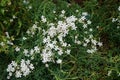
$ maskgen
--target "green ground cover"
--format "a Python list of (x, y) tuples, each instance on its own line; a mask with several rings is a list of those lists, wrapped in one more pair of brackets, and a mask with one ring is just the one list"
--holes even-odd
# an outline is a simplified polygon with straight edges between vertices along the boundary
[(78, 4), (71, 0), (1, 0), (0, 3), (0, 80), (8, 80), (6, 79), (15, 80), (120, 80), (120, 2), (117, 0), (89, 0), (85, 1), (81, 4)]

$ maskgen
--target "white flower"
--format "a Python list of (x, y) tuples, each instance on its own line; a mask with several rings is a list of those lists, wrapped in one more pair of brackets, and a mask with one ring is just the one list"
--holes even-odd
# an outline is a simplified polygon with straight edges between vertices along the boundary
[(81, 16), (80, 20), (84, 21), (85, 19), (86, 21), (86, 17), (85, 16)]
[(14, 72), (15, 70), (14, 66), (12, 69), (11, 67), (11, 72)]
[(89, 14), (86, 12), (82, 12), (83, 17), (84, 16), (87, 16)]
[(90, 39), (94, 37), (93, 36), (91, 33), (89, 36)]
[(30, 51), (30, 55), (33, 55), (34, 54), (34, 50), (32, 48)]
[(31, 32), (30, 31), (30, 30), (27, 30), (26, 32), (29, 36)]
[(8, 72), (10, 73), (7, 75), (12, 76), (12, 72)]
[(32, 6), (28, 6), (28, 9), (32, 9)]
[(92, 39), (91, 38), (91, 42), (95, 45), (97, 44), (97, 41)]
[(29, 67), (32, 71), (34, 68), (33, 64), (30, 64)]
[(3, 42), (1, 42), (0, 45), (3, 46), (6, 44)]
[(24, 4), (28, 4), (30, 2), (27, 0), (28, 1), (24, 0), (23, 1)]
[(94, 45), (92, 45), (92, 48), (93, 52), (97, 51), (97, 47)]
[(67, 7), (70, 7), (72, 5), (69, 3), (68, 2)]
[(87, 28), (87, 24), (83, 24), (82, 28), (83, 26), (83, 28)]
[(7, 44), (12, 45), (14, 44), (10, 41), (7, 41)]
[(50, 35), (50, 37), (54, 37), (55, 36), (57, 32), (55, 27), (54, 26), (50, 27), (50, 29), (48, 31), (48, 35)]
[(49, 23), (48, 26), (55, 26), (55, 24), (53, 23)]
[(89, 31), (92, 32), (93, 30), (94, 29), (90, 28)]
[(110, 76), (112, 72), (111, 70), (107, 72), (109, 73), (106, 75)]
[(23, 76), (26, 76), (30, 74), (31, 72), (29, 68), (26, 68), (26, 71), (23, 72)]
[(23, 75), (22, 74), (20, 71), (16, 71), (15, 73), (15, 77), (18, 78), (19, 78)]
[(70, 23), (72, 24), (68, 24), (71, 26), (72, 30), (76, 30), (77, 28), (75, 25), (75, 23)]
[(76, 12), (79, 12), (79, 10), (76, 10)]
[(26, 71), (28, 67), (27, 66), (25, 63), (25, 61), (21, 61), (20, 68), (21, 66), (21, 71), (24, 72)]
[(117, 30), (118, 28), (119, 30), (120, 26), (117, 26)]
[(76, 17), (72, 15), (72, 16), (66, 18), (67, 23), (69, 24), (74, 22), (78, 19)]
[(86, 43), (89, 43), (91, 41), (89, 39), (85, 39)]
[(68, 46), (67, 45), (66, 41), (65, 43), (62, 43), (63, 48), (64, 47)]
[(10, 76), (7, 76), (7, 79), (10, 79)]
[(78, 37), (78, 35), (76, 35), (75, 38), (76, 40)]
[(87, 45), (87, 43), (84, 43), (83, 46), (86, 47)]
[(114, 18), (112, 18), (112, 22), (115, 22), (119, 19)]
[(47, 64), (45, 64), (45, 67), (49, 67), (49, 65)]
[(8, 5), (11, 5), (11, 1), (10, 2), (9, 0)]
[(99, 28), (101, 26), (96, 26), (96, 28)]
[(35, 33), (36, 32), (32, 32), (32, 36), (31, 34), (32, 37)]
[(44, 23), (47, 21), (45, 17), (46, 16), (41, 16), (41, 21)]
[(25, 56), (28, 56), (28, 50), (26, 49), (24, 49), (23, 54), (24, 52)]
[(63, 17), (64, 17), (64, 14), (61, 14), (58, 16)]
[(64, 14), (65, 14), (65, 10), (62, 10), (61, 13)]
[(17, 47), (15, 49), (16, 52), (20, 51), (20, 49), (21, 48)]
[(77, 44), (81, 44), (81, 41), (76, 41)]
[(85, 34), (88, 34), (88, 31), (84, 31)]
[(26, 65), (30, 65), (30, 60), (26, 60), (28, 61), (25, 61)]
[(54, 19), (57, 20), (56, 16)]
[(22, 60), (20, 65), (22, 73), (23, 73), (23, 76), (26, 76), (31, 73), (30, 69), (33, 70), (34, 68), (33, 69), (33, 64), (31, 64), (29, 60), (25, 61), (26, 60)]
[(88, 48), (87, 53), (94, 53), (95, 52), (92, 48), (91, 50), (89, 49)]
[(55, 51), (59, 50), (59, 47), (58, 46), (55, 46), (54, 50), (57, 50)]
[[(25, 72), (29, 67), (32, 71), (34, 68), (33, 64), (30, 63), (30, 60), (24, 61), (26, 60), (22, 60), (21, 63), (20, 67), (21, 65), (21, 71), (24, 72)], [(26, 70), (25, 71), (25, 69), (26, 69)]]
[(51, 44), (56, 44), (58, 42), (55, 40), (51, 42), (53, 43)]
[(58, 63), (56, 64), (61, 64), (62, 62), (61, 58), (60, 60), (59, 58), (56, 62)]
[(6, 32), (5, 33), (8, 39), (9, 38), (10, 38), (9, 34), (10, 33)]
[(84, 39), (85, 42), (89, 41), (89, 38), (88, 40), (85, 36)]
[(13, 15), (13, 19), (17, 18), (15, 17), (17, 16)]
[[(53, 52), (48, 51), (50, 52), (46, 52), (46, 50), (44, 48), (41, 55), (42, 57), (42, 61), (43, 63), (50, 62), (52, 58), (51, 59), (52, 53)], [(47, 48), (47, 50), (48, 50), (48, 49)]]
[(13, 65), (11, 66), (17, 67), (17, 63), (14, 61), (13, 60), (11, 64)]
[(120, 11), (120, 5), (118, 8), (118, 11)]
[(102, 47), (101, 46), (103, 45), (102, 42), (98, 42), (98, 46)]
[(62, 35), (58, 35), (57, 38), (58, 36), (59, 41), (63, 42), (63, 38)]
[(40, 50), (38, 46), (35, 46), (34, 49), (38, 54), (39, 51)]
[(43, 43), (47, 43), (48, 42), (47, 38), (44, 38), (43, 41)]
[(55, 9), (53, 12), (54, 13), (56, 13)]
[(51, 43), (48, 43), (47, 46), (48, 48), (49, 46), (52, 50), (54, 47), (55, 46)]
[(91, 21), (89, 20), (88, 19), (87, 24), (91, 24)]
[(7, 79), (11, 79), (10, 78), (13, 74), (14, 73), (17, 66), (17, 63), (14, 61), (13, 61), (8, 65), (7, 72), (9, 73), (7, 77)]
[(23, 40), (26, 40), (28, 38), (24, 37), (23, 36)]
[(84, 21), (81, 19), (83, 18), (79, 18), (78, 20), (80, 24), (81, 22), (83, 25)]
[(120, 76), (120, 73), (117, 75)]
[(13, 68), (12, 64), (9, 64), (7, 70), (7, 72), (10, 72), (12, 69)]
[(70, 54), (71, 50), (69, 50), (67, 49), (66, 53), (69, 54)]
[(35, 24), (33, 24), (32, 28), (35, 29), (37, 28), (37, 25)]
[(58, 54), (60, 55), (64, 54), (63, 53), (62, 49), (59, 49)]
[(32, 61), (34, 58), (34, 56), (32, 56), (31, 59)]
[(10, 22), (13, 22), (13, 19), (10, 19)]

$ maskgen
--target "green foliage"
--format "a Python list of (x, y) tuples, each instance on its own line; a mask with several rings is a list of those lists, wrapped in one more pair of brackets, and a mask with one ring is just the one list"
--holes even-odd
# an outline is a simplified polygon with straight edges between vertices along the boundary
[[(43, 38), (42, 33), (44, 33), (37, 30), (36, 29), (34, 38), (29, 37), (29, 39), (25, 41), (24, 42), (23, 37), (27, 37), (26, 32), (29, 28), (30, 30), (32, 25), (38, 22), (38, 27), (39, 25), (41, 29), (49, 29), (49, 28), (46, 23), (41, 23), (41, 17), (42, 15), (46, 17), (49, 21), (50, 22), (56, 22), (55, 16), (59, 18), (56, 20), (61, 20), (63, 19), (57, 15), (63, 10), (67, 11), (66, 12), (66, 16), (74, 15), (80, 18), (81, 12), (88, 12), (90, 15), (86, 17), (91, 20), (93, 23), (88, 27), (91, 27), (95, 30), (91, 33), (95, 35), (95, 39), (99, 38), (100, 36), (100, 41), (103, 42), (103, 46), (100, 48), (98, 48), (98, 51), (92, 54), (90, 54), (86, 53), (86, 48), (84, 48), (80, 45), (75, 45), (73, 44), (74, 40), (73, 36), (77, 34), (78, 31), (80, 35), (81, 34), (84, 34), (83, 28), (79, 27), (76, 31), (70, 31), (70, 34), (68, 34), (65, 40), (69, 43), (72, 44), (71, 49), (71, 54), (66, 56), (66, 55), (62, 56), (63, 62), (62, 64), (58, 64), (50, 63), (48, 68), (44, 66), (46, 65), (42, 63), (40, 55), (34, 55), (34, 59), (35, 58), (32, 62), (36, 65), (37, 65), (33, 71), (30, 75), (20, 78), (11, 77), (11, 80), (64, 80), (119, 80), (120, 78), (120, 44), (120, 28), (117, 28), (120, 24), (119, 22), (112, 23), (112, 18), (116, 18), (120, 19), (120, 12), (118, 12), (118, 6), (120, 5), (118, 1), (116, 0), (106, 0), (101, 3), (96, 0), (93, 0), (85, 1), (83, 5), (81, 6), (74, 3), (70, 3), (69, 2), (70, 6), (66, 0), (30, 0), (30, 2), (26, 4), (27, 3), (24, 4), (22, 0), (1, 0), (0, 3), (0, 42), (3, 42), (4, 44), (2, 47), (0, 44), (0, 80), (6, 80), (6, 78), (8, 74), (6, 70), (9, 63), (14, 60), (18, 63), (22, 60), (21, 59), (25, 58), (24, 54), (21, 52), (18, 53), (14, 51), (15, 47), (18, 45), (8, 46), (7, 41), (13, 42), (15, 44), (20, 44), (17, 46), (22, 46), (22, 49), (26, 48), (30, 49), (34, 47), (36, 45), (43, 46), (42, 41)], [(85, 37), (83, 36), (79, 36), (79, 39), (81, 40)], [(5, 32), (9, 32), (10, 37), (6, 37), (7, 33)], [(81, 24), (77, 23), (75, 23), (79, 26), (81, 26)], [(78, 14), (74, 11), (79, 10)], [(53, 11), (56, 11), (56, 14), (53, 14)], [(97, 28), (95, 27), (100, 26)], [(58, 58), (57, 56), (56, 59)]]

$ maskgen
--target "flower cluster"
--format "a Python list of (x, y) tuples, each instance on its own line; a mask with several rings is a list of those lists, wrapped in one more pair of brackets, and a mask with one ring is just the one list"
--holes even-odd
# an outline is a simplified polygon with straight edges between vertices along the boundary
[(82, 46), (87, 48), (87, 51), (85, 52), (89, 53), (93, 53), (97, 51), (97, 46), (101, 47), (103, 45), (102, 42), (98, 41), (95, 39), (94, 38), (92, 34), (91, 34), (87, 37), (88, 38), (84, 37), (83, 41), (78, 40), (78, 36), (75, 36), (75, 43), (77, 44), (81, 44)]
[[(66, 11), (62, 10), (60, 15), (63, 19), (62, 21), (60, 20), (59, 22), (59, 20), (55, 23), (50, 23), (48, 22), (47, 26), (49, 26), (49, 29), (47, 31), (43, 30), (43, 37), (44, 35), (43, 41), (44, 45), (44, 49), (42, 49), (42, 55), (41, 53), (42, 58), (42, 62), (44, 63), (51, 62), (55, 62), (60, 63), (63, 61), (60, 59), (59, 58), (56, 62), (54, 59), (56, 54), (57, 55), (62, 56), (64, 54), (70, 54), (71, 50), (69, 49), (71, 46), (71, 44), (67, 43), (65, 40), (66, 36), (68, 35), (70, 31), (76, 31), (77, 33), (77, 28), (80, 27), (76, 25), (76, 22), (78, 22), (82, 24), (84, 25), (82, 26), (85, 33), (86, 34), (89, 36), (88, 38), (84, 37), (85, 38), (81, 41), (77, 38), (82, 35), (82, 36), (84, 35), (78, 33), (76, 37), (75, 35), (75, 40), (74, 42), (78, 44), (83, 45), (83, 47), (87, 47), (86, 53), (87, 52), (88, 53), (93, 53), (97, 51), (97, 45), (101, 47), (102, 46), (102, 42), (96, 40), (92, 34), (88, 34), (94, 30), (92, 28), (88, 28), (88, 27), (91, 23), (92, 22), (85, 17), (89, 15), (88, 14), (87, 12), (83, 12), (80, 18), (78, 18), (75, 16), (74, 15), (70, 16), (65, 16), (65, 12)], [(46, 22), (46, 19), (43, 15), (41, 20), (44, 24), (44, 18)], [(87, 23), (85, 22), (86, 20), (87, 22)], [(86, 46), (90, 46), (88, 47)], [(89, 49), (90, 48), (92, 49)]]
[[(61, 55), (60, 56), (64, 53), (70, 54), (70, 50), (68, 49), (66, 48), (72, 46), (71, 45), (66, 43), (64, 40), (64, 39), (69, 32), (70, 28), (72, 30), (76, 30), (77, 27), (75, 25), (75, 21), (77, 20), (75, 16), (71, 16), (69, 17), (65, 17), (67, 18), (63, 21), (59, 21), (55, 24), (56, 23), (50, 23), (47, 25), (51, 27), (48, 29), (49, 30), (43, 32), (43, 36), (46, 36), (43, 38), (43, 42), (45, 45), (44, 50), (43, 48), (42, 53), (41, 55), (43, 60), (42, 62), (44, 63), (53, 61), (54, 62), (53, 58), (52, 58), (53, 56), (59, 54), (57, 55)], [(61, 63), (61, 60), (59, 59), (55, 62), (60, 63)], [(64, 49), (62, 49), (63, 47), (67, 49), (62, 50)], [(65, 12), (62, 12), (63, 15)], [(55, 51), (57, 54), (54, 54)]]
[[(31, 39), (34, 39), (34, 42), (31, 47), (27, 48), (26, 47), (22, 48), (22, 47), (15, 44), (15, 48), (14, 49), (15, 53), (20, 53), (20, 55), (24, 55), (25, 56), (23, 57), (28, 59), (26, 62), (23, 58), (20, 63), (21, 64), (18, 64), (14, 61), (12, 61), (12, 63), (8, 65), (7, 72), (9, 73), (7, 78), (10, 79), (10, 78), (14, 73), (16, 78), (19, 78), (23, 76), (26, 76), (31, 73), (31, 72), (34, 68), (33, 64), (29, 62), (32, 60), (36, 59), (33, 57), (36, 55), (40, 55), (40, 61), (42, 60), (46, 67), (50, 67), (49, 66), (50, 61), (52, 63), (62, 64), (64, 55), (71, 55), (72, 46), (75, 45), (79, 45), (86, 49), (86, 53), (93, 53), (97, 51), (97, 46), (102, 46), (102, 42), (101, 42), (96, 38), (92, 32), (94, 31), (90, 26), (92, 22), (86, 17), (90, 15), (86, 12), (82, 12), (82, 14), (78, 16), (80, 17), (74, 15), (66, 16), (66, 11), (64, 10), (62, 10), (60, 15), (56, 17), (55, 18), (56, 21), (52, 22), (46, 17), (42, 15), (41, 14), (41, 19), (40, 21), (36, 21), (26, 32), (27, 35), (24, 35), (22, 38), (22, 42), (26, 41), (25, 42), (25, 43)], [(68, 42), (68, 38), (67, 37), (74, 41), (72, 42)], [(79, 13), (79, 10), (76, 10), (76, 13)], [(56, 10), (52, 13), (56, 14)], [(82, 30), (79, 30), (79, 28), (82, 28)], [(46, 27), (41, 27), (44, 25)], [(3, 45), (3, 43), (0, 44)], [(84, 33), (79, 33), (82, 32)], [(37, 35), (37, 39), (36, 37)], [(25, 45), (24, 43), (23, 45)], [(40, 39), (42, 40), (39, 40)]]
[(93, 53), (97, 51), (97, 46), (101, 47), (102, 46), (102, 42), (99, 41), (101, 40), (96, 40), (93, 34), (92, 33), (94, 30), (88, 26), (91, 25), (92, 22), (88, 19), (86, 18), (89, 14), (87, 12), (83, 12), (81, 17), (78, 19), (79, 23), (83, 24), (82, 28), (83, 26), (83, 30), (84, 34), (83, 35), (85, 34), (87, 36), (81, 37), (84, 39), (80, 41), (78, 38), (82, 35), (78, 34), (75, 36), (75, 43), (78, 44), (82, 45), (82, 46), (87, 48), (86, 52), (89, 53)]
[(17, 52), (21, 52), (25, 55), (23, 56), (30, 58), (32, 61), (34, 58), (35, 54), (40, 53), (40, 48), (37, 46), (33, 47), (35, 48), (29, 49), (21, 49), (21, 48), (17, 46), (16, 48), (15, 46), (15, 51)]
[(20, 77), (29, 75), (34, 68), (33, 64), (29, 62), (31, 61), (30, 60), (26, 60), (22, 59), (20, 64), (17, 64), (17, 62), (13, 61), (8, 65), (7, 72), (9, 73), (7, 77), (7, 79), (11, 79), (9, 78), (14, 74), (16, 78), (20, 78)]

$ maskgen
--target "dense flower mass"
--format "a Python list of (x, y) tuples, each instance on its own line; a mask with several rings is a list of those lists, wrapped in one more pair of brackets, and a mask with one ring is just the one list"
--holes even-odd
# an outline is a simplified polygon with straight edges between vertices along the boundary
[[(76, 80), (104, 80), (108, 79), (116, 80), (120, 80), (120, 59), (119, 55), (120, 51), (120, 8), (119, 4), (117, 0), (105, 0), (100, 1), (94, 0), (89, 0), (81, 2), (80, 0), (23, 0), (0, 0), (0, 75), (0, 80), (7, 80), (5, 79), (14, 80), (45, 80)], [(75, 3), (78, 2), (78, 4)]]
[[(13, 46), (14, 46), (13, 51), (14, 51), (16, 55), (22, 55), (25, 59), (23, 59), (22, 58), (18, 61), (12, 61), (8, 66), (7, 70), (8, 74), (7, 79), (10, 79), (11, 76), (15, 75), (16, 78), (20, 78), (20, 77), (29, 75), (32, 71), (34, 68), (33, 63), (32, 65), (32, 60), (35, 60), (35, 56), (38, 55), (40, 56), (40, 59), (38, 60), (42, 60), (42, 63), (45, 64), (46, 67), (50, 67), (49, 66), (50, 61), (52, 63), (62, 64), (64, 55), (71, 55), (72, 50), (72, 46), (78, 46), (84, 48), (86, 53), (94, 53), (98, 50), (97, 48), (102, 46), (102, 42), (96, 37), (95, 37), (93, 33), (94, 29), (91, 27), (89, 26), (93, 23), (92, 22), (89, 18), (90, 16), (91, 15), (86, 12), (82, 12), (82, 13), (78, 10), (77, 10), (74, 12), (78, 15), (77, 16), (73, 15), (66, 16), (66, 11), (64, 10), (60, 11), (60, 14), (55, 13), (58, 12), (54, 10), (53, 13), (54, 14), (58, 16), (54, 17), (55, 20), (53, 21), (49, 20), (46, 16), (42, 15), (41, 14), (40, 20), (35, 22), (32, 26), (27, 29), (26, 34), (22, 36), (22, 37), (20, 40), (22, 45), (17, 44), (13, 44), (11, 37), (8, 32), (6, 32), (6, 36), (8, 40), (7, 42), (0, 42), (0, 46), (8, 45)], [(29, 3), (29, 1), (25, 0), (22, 2), (26, 5), (30, 4)], [(72, 40), (71, 42), (67, 42), (68, 38)], [(29, 10), (33, 7), (29, 5)], [(28, 42), (32, 41), (30, 40), (35, 40), (30, 43), (26, 43)], [(13, 16), (13, 19), (17, 18), (15, 17), (17, 16)], [(29, 47), (25, 47), (26, 44), (27, 45), (29, 45)], [(82, 33), (80, 35), (80, 32), (84, 32)], [(47, 27), (42, 27), (42, 26), (46, 26)], [(113, 20), (113, 22), (115, 21), (117, 20)], [(23, 45), (24, 45), (24, 47), (22, 47)]]
[(20, 77), (29, 75), (34, 68), (33, 64), (29, 62), (31, 61), (30, 60), (26, 60), (26, 62), (23, 58), (20, 63), (21, 64), (17, 64), (17, 62), (13, 61), (8, 65), (7, 72), (9, 73), (7, 77), (7, 79), (11, 79), (9, 78), (13, 75), (15, 75), (16, 78), (20, 78)]
[[(15, 45), (17, 46), (14, 49), (16, 53), (22, 53), (25, 57), (29, 59), (30, 60), (25, 61), (23, 58), (20, 62), (20, 64), (14, 61), (8, 65), (7, 72), (9, 73), (7, 77), (9, 79), (14, 74), (16, 78), (20, 78), (20, 77), (29, 75), (34, 68), (33, 64), (29, 61), (31, 60), (34, 60), (34, 56), (36, 55), (40, 55), (41, 57), (42, 62), (44, 63), (46, 67), (49, 67), (49, 62), (57, 63), (58, 64), (62, 64), (63, 61), (62, 58), (63, 55), (70, 55), (71, 53), (71, 46), (76, 45), (82, 46), (86, 51), (86, 53), (95, 53), (97, 50), (97, 46), (101, 47), (102, 46), (102, 42), (98, 41), (100, 40), (96, 38), (95, 39), (94, 34), (91, 33), (95, 30), (89, 26), (93, 23), (86, 17), (90, 15), (86, 12), (82, 12), (81, 16), (79, 17), (73, 15), (69, 16), (67, 16), (65, 15), (66, 11), (64, 10), (62, 10), (60, 15), (57, 17), (55, 17), (56, 22), (50, 22), (46, 17), (42, 15), (41, 17), (41, 21), (39, 22), (36, 21), (26, 32), (27, 36), (26, 34), (22, 39), (24, 41), (28, 41), (32, 38), (33, 39), (35, 38), (37, 34), (41, 34), (42, 38), (42, 42), (37, 42), (42, 44), (40, 47), (39, 43), (37, 46), (36, 44), (32, 47), (34, 48), (23, 48), (20, 46)], [(73, 38), (74, 40), (75, 41), (71, 43), (67, 42), (67, 37)], [(39, 23), (44, 25), (47, 26), (47, 30), (46, 28), (42, 28), (39, 26), (38, 25)], [(79, 31), (85, 32), (79, 35)], [(36, 39), (35, 40), (34, 42), (38, 41), (40, 38)], [(8, 44), (13, 45), (9, 40)], [(2, 42), (0, 44), (2, 46), (5, 44)], [(6, 34), (9, 39), (9, 36), (7, 32)], [(76, 13), (80, 12), (77, 9)], [(62, 18), (59, 21), (58, 17)], [(79, 30), (79, 28), (82, 28), (82, 30)], [(52, 12), (55, 14), (56, 11)], [(80, 26), (81, 24), (83, 26)], [(70, 33), (73, 32), (73, 34)], [(80, 25), (78, 25), (79, 23)], [(87, 36), (84, 36), (85, 35)]]

